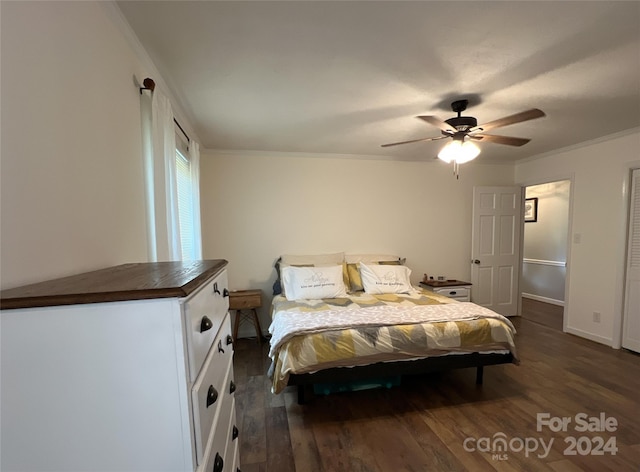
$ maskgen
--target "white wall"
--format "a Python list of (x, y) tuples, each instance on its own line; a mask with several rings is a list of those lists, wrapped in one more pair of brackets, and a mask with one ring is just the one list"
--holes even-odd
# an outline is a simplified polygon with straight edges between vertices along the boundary
[[(627, 196), (625, 189), (629, 179), (629, 168), (640, 167), (640, 130), (604, 140), (547, 155), (538, 159), (516, 165), (515, 174), (516, 182), (523, 185), (572, 177), (572, 202), (571, 241), (567, 277), (568, 295), (565, 302), (566, 331), (619, 348), (621, 323), (625, 243), (626, 239)], [(593, 311), (601, 314), (601, 323), (593, 322)]]
[[(1, 15), (2, 65), (1, 99), (2, 103), (1, 180), (0, 282), (2, 289), (122, 263), (148, 260), (141, 139), (140, 93), (133, 79), (152, 76), (158, 85), (164, 82), (131, 33), (114, 4), (106, 2), (0, 2)], [(185, 119), (180, 124), (190, 129)]]
[[(229, 259), (230, 288), (235, 289), (260, 288), (267, 296), (267, 306), (275, 277), (274, 262), (282, 254), (314, 254), (341, 251), (352, 253), (374, 252), (396, 254), (407, 258), (407, 265), (413, 270), (412, 279), (416, 284), (425, 272), (466, 280), (470, 278), (471, 216), (474, 185), (513, 185), (513, 167), (467, 164), (462, 166), (460, 180), (454, 178), (451, 167), (439, 162), (407, 162), (387, 160), (345, 159), (325, 156), (320, 158), (260, 153), (220, 153), (206, 152), (201, 157), (201, 195), (204, 257)], [(263, 324), (267, 322), (267, 307), (262, 308)]]
[(1, 22), (2, 40), (2, 86), (1, 265), (2, 289), (123, 262), (144, 260), (146, 256), (146, 236), (140, 134), (139, 94), (133, 83), (133, 74), (139, 70), (136, 59), (118, 30), (98, 3), (82, 2), (2, 2)]

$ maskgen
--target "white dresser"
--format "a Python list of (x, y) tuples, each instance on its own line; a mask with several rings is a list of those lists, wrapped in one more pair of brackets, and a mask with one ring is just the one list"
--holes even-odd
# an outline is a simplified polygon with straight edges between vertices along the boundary
[(233, 371), (233, 341), (228, 310), (229, 303), (226, 260), (129, 264), (1, 292), (0, 318), (1, 442), (0, 469), (4, 471), (177, 471), (236, 472), (239, 468), (238, 431), (236, 424)]

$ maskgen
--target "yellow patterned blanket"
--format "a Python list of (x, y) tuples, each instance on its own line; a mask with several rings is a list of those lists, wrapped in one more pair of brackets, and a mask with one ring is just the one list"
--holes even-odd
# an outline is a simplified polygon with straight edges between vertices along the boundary
[(450, 354), (476, 352), (511, 352), (517, 360), (514, 340), (515, 328), (506, 317), (472, 303), (460, 302), (420, 289), (408, 294), (371, 295), (363, 293), (353, 294), (346, 298), (333, 299), (288, 301), (282, 296), (275, 296), (272, 306), (272, 321), (269, 331), (272, 335), (270, 348), (272, 385), (272, 393), (280, 393), (287, 384), (289, 375), (307, 373), (339, 366), (345, 367), (370, 364), (385, 361), (405, 360)]

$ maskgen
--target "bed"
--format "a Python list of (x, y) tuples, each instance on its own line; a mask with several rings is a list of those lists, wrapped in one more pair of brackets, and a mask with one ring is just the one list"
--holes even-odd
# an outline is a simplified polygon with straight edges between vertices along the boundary
[(367, 255), (347, 256), (337, 254), (330, 260), (316, 256), (283, 256), (279, 261), (278, 278), (271, 307), (270, 344), (269, 355), (272, 361), (269, 373), (272, 382), (271, 391), (278, 395), (287, 385), (296, 385), (298, 389), (298, 402), (303, 404), (310, 385), (358, 381), (457, 368), (477, 368), (476, 383), (482, 383), (483, 366), (506, 363), (518, 363), (514, 339), (515, 329), (507, 318), (472, 302), (459, 302), (412, 285), (409, 277), (411, 272), (402, 259), (394, 256)]

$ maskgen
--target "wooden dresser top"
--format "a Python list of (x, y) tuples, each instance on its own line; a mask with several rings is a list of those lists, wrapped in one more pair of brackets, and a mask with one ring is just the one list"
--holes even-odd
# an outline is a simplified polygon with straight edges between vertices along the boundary
[(421, 280), (420, 285), (434, 287), (434, 288), (445, 287), (459, 286), (468, 285), (473, 285), (469, 282), (457, 280), (448, 280), (440, 281), (434, 280), (430, 280), (426, 282), (422, 281)]
[(9, 309), (78, 304), (187, 296), (208, 279), (216, 275), (227, 265), (227, 261), (222, 259), (181, 262), (131, 263), (11, 289), (0, 291), (0, 309)]

